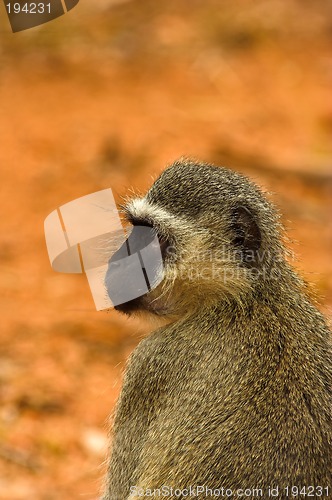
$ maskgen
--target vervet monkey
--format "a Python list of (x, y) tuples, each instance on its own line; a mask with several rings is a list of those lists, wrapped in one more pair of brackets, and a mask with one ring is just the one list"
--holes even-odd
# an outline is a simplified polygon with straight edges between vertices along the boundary
[[(221, 496), (236, 498), (246, 489), (246, 498), (268, 498), (277, 491), (278, 499), (305, 498), (300, 489), (309, 497), (330, 498), (332, 494), (332, 354), (328, 328), (322, 315), (309, 299), (304, 283), (286, 260), (279, 217), (276, 209), (254, 183), (239, 173), (223, 168), (181, 158), (165, 170), (157, 179), (144, 197), (131, 199), (125, 206), (126, 219), (133, 225), (145, 225), (154, 229), (159, 238), (164, 266), (164, 277), (158, 286), (145, 295), (116, 308), (126, 314), (143, 313), (166, 320), (165, 324), (142, 341), (130, 357), (116, 409), (104, 500), (124, 500), (151, 496), (159, 498), (173, 491), (173, 498), (210, 497), (209, 490), (219, 490)], [(249, 492), (258, 488), (261, 493)]]

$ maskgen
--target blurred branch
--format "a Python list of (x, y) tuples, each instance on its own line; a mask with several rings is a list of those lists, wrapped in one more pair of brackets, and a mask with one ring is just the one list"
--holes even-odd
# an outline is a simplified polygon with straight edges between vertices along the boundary
[(39, 464), (27, 453), (17, 449), (7, 446), (2, 445), (0, 448), (0, 458), (6, 461), (34, 471), (39, 468)]

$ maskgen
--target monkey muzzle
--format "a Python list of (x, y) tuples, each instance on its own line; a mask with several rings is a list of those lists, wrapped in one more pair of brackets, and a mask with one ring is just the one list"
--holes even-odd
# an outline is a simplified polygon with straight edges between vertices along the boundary
[(122, 226), (120, 216), (110, 188), (79, 198), (62, 206), (51, 213), (46, 219), (44, 224), (46, 241), (49, 256), (52, 267), (55, 271), (69, 273), (85, 273), (97, 310), (107, 309), (125, 304), (146, 294), (160, 283), (163, 277), (163, 262), (161, 248), (158, 236), (152, 227), (134, 225), (128, 235)]
[(114, 306), (117, 306), (133, 300), (147, 293), (159, 284), (163, 276), (163, 266), (161, 250), (158, 236), (153, 228), (144, 226), (134, 226), (129, 236), (119, 249), (111, 258), (108, 263), (108, 269), (106, 275), (105, 283), (108, 294)]

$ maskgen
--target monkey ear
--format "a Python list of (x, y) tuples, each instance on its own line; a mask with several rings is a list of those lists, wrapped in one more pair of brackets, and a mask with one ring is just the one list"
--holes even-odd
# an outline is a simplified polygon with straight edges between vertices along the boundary
[(238, 204), (232, 211), (232, 221), (231, 225), (234, 238), (233, 239), (233, 243), (235, 246), (241, 253), (242, 260), (248, 265), (252, 265), (256, 262), (258, 249), (261, 247), (261, 232), (254, 215), (247, 207), (242, 204)]

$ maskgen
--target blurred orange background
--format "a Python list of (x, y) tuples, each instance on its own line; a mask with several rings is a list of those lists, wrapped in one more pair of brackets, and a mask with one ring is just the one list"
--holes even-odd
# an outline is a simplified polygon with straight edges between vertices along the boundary
[(111, 186), (118, 197), (145, 190), (164, 166), (184, 154), (242, 171), (263, 187), (282, 211), (291, 249), (297, 254), (295, 265), (313, 285), (323, 311), (331, 317), (332, 295), (331, 261), (332, 123), (332, 21), (330, 1), (307, 0), (236, 1), (198, 0), (103, 0), (81, 3), (66, 15), (40, 27), (12, 34), (3, 3), (0, 7), (0, 155), (1, 189), (0, 274), (1, 305), (0, 364), (0, 499), (7, 500), (97, 499), (101, 487), (107, 448), (107, 420), (119, 392), (125, 360), (149, 327), (110, 311), (96, 313), (85, 276), (57, 274), (50, 268), (44, 239), (43, 220), (56, 207), (83, 195)]

